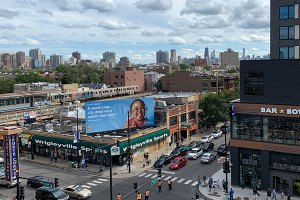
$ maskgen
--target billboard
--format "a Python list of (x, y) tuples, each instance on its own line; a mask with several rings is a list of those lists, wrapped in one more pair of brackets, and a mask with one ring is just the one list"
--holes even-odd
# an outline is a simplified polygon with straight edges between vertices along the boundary
[[(119, 100), (98, 101), (92, 102), (86, 102), (85, 105), (86, 127), (86, 134), (91, 133), (112, 130), (128, 128), (128, 123), (130, 127), (141, 127), (145, 126), (154, 125), (154, 100), (153, 96), (148, 98), (129, 99)], [(129, 122), (128, 121), (128, 111), (129, 113)]]
[(19, 166), (18, 143), (18, 135), (16, 134), (11, 134), (9, 135), (4, 135), (4, 150), (5, 158), (4, 156), (5, 164), (5, 174), (6, 180), (10, 181), (18, 179), (17, 178), (17, 174), (19, 170)]

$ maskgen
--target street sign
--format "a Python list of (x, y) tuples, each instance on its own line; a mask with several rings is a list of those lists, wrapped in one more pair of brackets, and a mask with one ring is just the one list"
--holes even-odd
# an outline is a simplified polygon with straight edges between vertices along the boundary
[(111, 155), (120, 155), (120, 148), (116, 146), (112, 146), (111, 149)]
[(153, 185), (157, 183), (160, 178), (155, 178), (151, 180), (151, 185)]

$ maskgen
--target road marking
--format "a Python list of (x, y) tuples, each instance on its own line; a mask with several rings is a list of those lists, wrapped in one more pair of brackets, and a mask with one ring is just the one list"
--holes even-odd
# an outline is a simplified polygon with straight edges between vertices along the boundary
[(192, 186), (196, 186), (198, 183), (198, 181), (195, 181), (192, 185)]
[(171, 178), (171, 176), (168, 176), (168, 177), (163, 180), (167, 180)]
[[(177, 174), (175, 172), (163, 171), (162, 172), (162, 173), (171, 174)], [(157, 170), (155, 170), (149, 169), (151, 170), (147, 170), (153, 172), (157, 172)]]
[(179, 178), (177, 177), (175, 177), (170, 180), (172, 181), (174, 181)]
[(189, 180), (184, 183), (184, 184), (188, 184), (192, 182), (194, 180)]
[(93, 183), (102, 184), (103, 182), (98, 181), (94, 180), (96, 181), (92, 181)]
[(141, 174), (138, 176), (141, 177), (147, 174), (145, 173)]
[(149, 174), (144, 177), (149, 177), (154, 174)]
[(161, 175), (161, 178), (164, 178), (165, 176), (166, 175)]
[(186, 179), (183, 178), (178, 181), (176, 182), (180, 183)]
[(98, 184), (92, 183), (87, 183), (87, 185), (96, 186)]
[(90, 186), (84, 185), (80, 185), (83, 187), (88, 189), (92, 187)]
[(96, 180), (107, 182), (105, 181), (109, 181), (106, 179), (102, 179), (100, 178)]
[(158, 175), (154, 175), (150, 178), (154, 178), (158, 177)]

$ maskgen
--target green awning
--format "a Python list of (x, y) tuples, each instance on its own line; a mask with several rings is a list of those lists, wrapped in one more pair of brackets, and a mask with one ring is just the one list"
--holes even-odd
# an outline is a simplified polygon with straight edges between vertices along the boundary
[(190, 123), (182, 122), (181, 125), (181, 127), (187, 127), (187, 128), (191, 127), (191, 124)]
[[(37, 144), (54, 147), (69, 149), (77, 150), (78, 148), (78, 144), (73, 142), (73, 138), (71, 136), (70, 139), (65, 139), (53, 137), (37, 135), (33, 135), (32, 138), (33, 144)], [(94, 150), (101, 147), (105, 146), (104, 144), (87, 142), (85, 141), (79, 141), (79, 145), (81, 150), (89, 151)], [(104, 148), (107, 150), (110, 150), (111, 146), (108, 146)]]
[[(164, 139), (170, 135), (170, 130), (168, 129), (163, 129), (158, 131), (145, 135), (130, 140), (130, 148), (131, 150), (135, 150), (136, 148), (140, 148), (142, 147), (158, 141)], [(125, 153), (128, 145), (128, 142), (126, 141), (121, 143), (120, 144), (120, 154)]]

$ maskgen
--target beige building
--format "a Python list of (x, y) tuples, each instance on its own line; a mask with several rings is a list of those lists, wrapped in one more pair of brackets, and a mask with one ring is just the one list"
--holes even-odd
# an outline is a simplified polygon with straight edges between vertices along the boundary
[(229, 49), (226, 50), (228, 51), (222, 52), (220, 54), (220, 61), (222, 66), (239, 66), (239, 61), (238, 52), (236, 52), (229, 48)]

